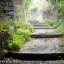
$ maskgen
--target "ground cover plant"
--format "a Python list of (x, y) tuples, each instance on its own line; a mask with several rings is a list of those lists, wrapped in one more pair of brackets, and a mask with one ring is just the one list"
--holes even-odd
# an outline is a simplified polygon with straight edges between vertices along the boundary
[[(27, 22), (26, 23), (24, 21), (25, 25), (24, 24), (22, 24), (22, 21), (21, 24), (19, 22), (21, 21), (15, 21), (11, 19), (7, 19), (6, 21), (2, 21), (2, 22), (0, 22), (0, 34), (1, 34), (2, 39), (3, 39), (1, 43), (4, 43), (3, 45), (4, 47), (3, 47), (3, 50), (8, 50), (9, 52), (10, 50), (18, 50), (20, 48), (20, 46), (22, 46), (26, 41), (29, 41), (31, 39), (31, 35), (33, 30), (32, 29), (33, 29), (33, 26), (30, 23), (27, 23)], [(7, 36), (7, 38), (4, 37)], [(4, 32), (5, 34), (2, 33)], [(5, 43), (7, 43), (5, 44)], [(31, 26), (31, 27), (30, 26)], [(27, 28), (26, 28), (27, 27)], [(7, 35), (8, 34), (8, 35)]]
[[(58, 20), (55, 24), (55, 22), (51, 23), (52, 25), (50, 26), (55, 26), (56, 25), (59, 32), (64, 33), (64, 25), (63, 27), (64, 23), (64, 0), (50, 0), (50, 3), (55, 6), (58, 10)], [(48, 1), (49, 0), (47, 0), (47, 1)]]
[(59, 21), (50, 20), (46, 19), (45, 22), (46, 24), (54, 28), (60, 27), (58, 26), (62, 23)]

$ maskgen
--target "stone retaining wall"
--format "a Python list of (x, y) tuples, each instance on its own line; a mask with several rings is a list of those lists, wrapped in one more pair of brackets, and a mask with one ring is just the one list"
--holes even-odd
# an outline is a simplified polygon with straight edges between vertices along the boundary
[(15, 12), (13, 2), (13, 0), (0, 0), (0, 11), (4, 13), (9, 17), (14, 19), (15, 17)]

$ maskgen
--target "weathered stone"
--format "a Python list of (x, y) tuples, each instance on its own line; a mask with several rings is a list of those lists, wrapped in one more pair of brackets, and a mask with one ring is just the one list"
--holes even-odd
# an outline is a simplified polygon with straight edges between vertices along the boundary
[[(0, 11), (1, 11), (7, 15), (7, 17), (9, 17), (14, 19), (14, 14), (15, 14), (14, 8), (13, 4), (14, 6), (13, 1), (14, 0), (0, 0)], [(12, 17), (12, 16), (13, 16), (13, 17)]]

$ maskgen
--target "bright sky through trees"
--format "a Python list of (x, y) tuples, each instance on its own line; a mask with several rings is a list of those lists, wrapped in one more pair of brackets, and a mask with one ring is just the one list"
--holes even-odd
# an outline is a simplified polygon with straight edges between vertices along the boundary
[(35, 8), (39, 8), (41, 10), (47, 7), (49, 3), (45, 0), (33, 0), (33, 3), (31, 7), (32, 9)]

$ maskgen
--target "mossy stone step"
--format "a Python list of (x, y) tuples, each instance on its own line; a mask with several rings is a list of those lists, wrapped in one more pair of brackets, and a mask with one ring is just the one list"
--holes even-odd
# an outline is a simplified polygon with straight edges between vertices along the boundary
[(21, 60), (41, 60), (45, 61), (46, 59), (46, 61), (55, 60), (59, 60), (64, 59), (64, 53), (49, 53), (39, 54), (35, 53), (37, 54), (31, 53), (14, 53), (13, 52), (5, 54), (5, 57), (8, 57), (6, 58), (10, 57)]
[(32, 34), (31, 37), (34, 38), (59, 38), (64, 36), (64, 34), (57, 33), (45, 34), (47, 33), (44, 34), (40, 33), (38, 34)]
[(55, 29), (52, 27), (44, 26), (42, 27), (36, 26), (38, 27), (34, 27), (34, 29)]

